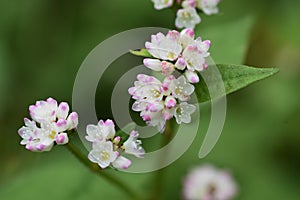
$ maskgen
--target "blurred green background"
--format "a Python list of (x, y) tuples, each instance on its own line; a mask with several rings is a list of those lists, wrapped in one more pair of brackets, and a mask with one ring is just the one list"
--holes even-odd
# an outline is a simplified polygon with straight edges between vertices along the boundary
[[(71, 101), (73, 83), (80, 65), (89, 52), (100, 42), (113, 35), (132, 28), (155, 26), (172, 29), (175, 16), (171, 10), (155, 11), (150, 0), (113, 0), (109, 1), (99, 0), (82, 1), (60, 0), (0, 0), (0, 125), (1, 129), (0, 136), (0, 198), (5, 200), (20, 199), (85, 199), (89, 198), (120, 199), (124, 195), (111, 185), (88, 171), (63, 147), (56, 147), (49, 153), (31, 153), (19, 145), (20, 139), (16, 131), (23, 125), (22, 119), (28, 116), (28, 106), (36, 101), (51, 96), (61, 101)], [(191, 148), (177, 161), (162, 171), (165, 175), (161, 185), (163, 193), (161, 199), (181, 199), (182, 178), (190, 168), (199, 164), (208, 163), (230, 170), (239, 185), (239, 194), (236, 199), (251, 200), (255, 199), (296, 200), (300, 198), (300, 140), (299, 127), (300, 115), (299, 92), (300, 76), (300, 1), (266, 0), (223, 0), (220, 5), (220, 14), (208, 17), (202, 15), (203, 22), (197, 27), (197, 33), (204, 38), (212, 41), (211, 55), (217, 63), (245, 64), (260, 67), (278, 67), (281, 71), (275, 76), (228, 96), (228, 105), (227, 120), (221, 138), (211, 153), (203, 160), (198, 159), (197, 154), (208, 124), (209, 110), (206, 105), (202, 109), (201, 129)], [(141, 63), (141, 59), (127, 54), (113, 64), (112, 70), (108, 70), (105, 80), (107, 87), (97, 92), (97, 111), (99, 118), (111, 117), (109, 95), (117, 74), (121, 75), (126, 69)], [(119, 172), (112, 172), (146, 196), (150, 193), (156, 183), (152, 183), (155, 173), (141, 174), (126, 174)], [(152, 142), (144, 141), (146, 149), (153, 149)]]

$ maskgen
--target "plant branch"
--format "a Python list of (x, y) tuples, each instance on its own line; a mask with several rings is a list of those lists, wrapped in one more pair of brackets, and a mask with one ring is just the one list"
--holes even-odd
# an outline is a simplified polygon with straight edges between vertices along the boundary
[[(154, 187), (153, 197), (150, 199), (153, 200), (158, 200), (162, 199), (162, 194), (164, 182), (165, 174), (165, 170), (167, 169), (161, 169), (157, 171), (155, 175), (154, 181), (155, 189)], [(163, 134), (162, 142), (162, 146), (164, 146), (168, 144), (171, 140), (173, 136), (174, 133), (172, 132), (174, 131), (170, 120), (166, 125), (166, 129), (164, 133)], [(168, 152), (166, 151), (165, 150), (161, 156), (161, 159), (166, 159), (167, 155), (168, 157)]]
[(125, 193), (132, 199), (139, 199), (137, 194), (130, 188), (124, 183), (115, 177), (107, 173), (96, 164), (89, 161), (89, 160), (86, 155), (83, 154), (75, 145), (70, 142), (66, 144), (66, 146), (68, 149), (76, 158), (93, 172), (100, 176), (104, 178), (111, 183), (117, 187)]

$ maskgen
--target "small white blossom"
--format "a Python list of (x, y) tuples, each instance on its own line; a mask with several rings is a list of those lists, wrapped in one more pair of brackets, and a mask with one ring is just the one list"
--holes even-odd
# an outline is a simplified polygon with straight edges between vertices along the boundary
[(186, 8), (187, 7), (196, 7), (197, 3), (197, 0), (184, 0), (182, 3), (182, 7)]
[(200, 9), (207, 15), (217, 14), (219, 11), (217, 6), (220, 1), (221, 0), (197, 0), (197, 7)]
[(187, 79), (190, 83), (198, 83), (200, 81), (199, 78), (199, 77), (196, 72), (187, 70), (186, 72), (185, 70), (185, 75)]
[(173, 108), (177, 105), (177, 103), (176, 99), (172, 96), (167, 96), (165, 100), (165, 104), (166, 108), (170, 109)]
[(92, 142), (101, 141), (105, 141), (108, 139), (112, 139), (115, 135), (115, 126), (112, 120), (106, 120), (105, 122), (102, 120), (100, 120), (97, 125), (93, 125), (91, 124), (87, 125), (86, 130), (87, 133), (86, 140)]
[(69, 141), (67, 133), (61, 133), (57, 135), (55, 139), (56, 143), (59, 144), (65, 144), (69, 142)]
[(184, 70), (185, 69), (187, 64), (184, 58), (180, 57), (179, 57), (176, 62), (175, 65), (176, 69), (180, 70)]
[(131, 160), (121, 155), (122, 153), (135, 155), (137, 157), (141, 158), (145, 152), (141, 145), (143, 143), (137, 139), (139, 133), (133, 130), (129, 138), (129, 139), (122, 144), (120, 144), (122, 139), (121, 136), (116, 136), (115, 126), (113, 121), (108, 119), (107, 121), (100, 120), (97, 125), (89, 124), (86, 128), (87, 133), (86, 140), (92, 142), (92, 149), (89, 153), (88, 158), (93, 162), (98, 164), (101, 168), (105, 168), (110, 166), (117, 169), (127, 169), (131, 164)]
[(145, 46), (149, 53), (154, 57), (159, 59), (173, 61), (177, 59), (182, 50), (182, 47), (180, 43), (180, 34), (176, 31), (169, 31), (167, 35), (165, 36), (164, 34), (160, 33), (151, 36), (151, 42), (147, 42), (146, 41)]
[(116, 160), (112, 162), (112, 166), (117, 169), (125, 169), (129, 168), (132, 162), (130, 162), (132, 161), (122, 156), (119, 156)]
[(237, 192), (237, 188), (236, 184), (229, 173), (223, 170), (219, 170), (212, 166), (209, 165), (197, 167), (191, 170), (184, 180), (183, 187), (183, 193), (184, 199), (189, 200), (230, 200), (235, 196)]
[(30, 121), (29, 119), (25, 118), (24, 120), (25, 126), (19, 129), (18, 134), (22, 137), (22, 141), (20, 143), (21, 145), (25, 145), (25, 148), (30, 151), (39, 152), (46, 151), (50, 151), (53, 146), (53, 139), (50, 139), (41, 128), (38, 128), (35, 121)]
[(41, 129), (44, 134), (43, 133), (44, 137), (45, 137), (52, 141), (52, 144), (55, 140), (56, 144), (61, 145), (65, 144), (69, 141), (68, 138), (67, 133), (63, 132), (66, 131), (67, 131), (67, 121), (63, 119), (61, 119), (56, 122), (48, 123), (50, 122), (45, 122), (41, 123)]
[(194, 43), (194, 40), (195, 34), (193, 29), (189, 29), (190, 28), (186, 29), (183, 29), (180, 33), (181, 42), (183, 49), (184, 49), (189, 45)]
[(133, 130), (130, 134), (130, 137), (124, 142), (123, 147), (124, 147), (125, 153), (134, 155), (134, 156), (138, 157), (142, 157), (145, 153), (144, 149), (139, 145), (141, 145), (141, 141), (137, 139), (139, 135), (138, 132), (134, 131)]
[(76, 129), (76, 128), (78, 125), (78, 114), (76, 112), (72, 112), (72, 114), (71, 112), (67, 119), (67, 130), (69, 130)]
[(158, 10), (159, 10), (170, 7), (173, 5), (173, 0), (152, 0), (152, 1), (154, 4), (154, 8)]
[(32, 119), (37, 122), (40, 123), (44, 121), (46, 121), (51, 122), (56, 120), (57, 114), (57, 109), (58, 109), (57, 105), (57, 101), (52, 98), (49, 98), (45, 101), (37, 101), (35, 105), (31, 105), (29, 108), (30, 114)]
[(78, 115), (76, 112), (72, 112), (68, 117), (69, 111), (69, 106), (66, 102), (62, 102), (58, 105), (56, 100), (52, 98), (49, 98), (45, 101), (37, 101), (35, 105), (28, 106), (33, 122), (26, 118), (24, 120), (25, 124), (26, 125), (19, 129), (18, 133), (22, 138), (21, 144), (26, 145), (26, 149), (33, 151), (40, 151), (38, 152), (46, 151), (50, 151), (54, 144), (62, 145), (68, 143), (69, 140), (66, 131), (71, 130), (76, 128), (78, 124)]
[(117, 151), (113, 151), (113, 143), (109, 141), (105, 142), (94, 142), (93, 144), (93, 148), (88, 155), (89, 160), (93, 162), (98, 164), (101, 168), (105, 168), (109, 166), (112, 162), (116, 160), (116, 159), (119, 154)]
[(185, 60), (187, 64), (187, 69), (193, 71), (202, 71), (206, 69), (207, 67), (206, 61), (205, 58), (206, 58), (205, 55), (207, 54), (203, 54), (198, 48), (197, 45), (193, 44), (194, 45), (190, 45), (184, 50), (183, 55), (182, 55)]
[(185, 80), (184, 76), (180, 76), (180, 77), (173, 81), (170, 87), (173, 95), (174, 97), (179, 99), (181, 101), (185, 101), (189, 100), (190, 96), (194, 91), (194, 86), (186, 82), (186, 78)]
[[(191, 111), (190, 106), (184, 106), (183, 101), (187, 101), (190, 99), (190, 95), (194, 92), (194, 86), (189, 83), (187, 83), (185, 77), (181, 76), (177, 79), (172, 75), (166, 76), (163, 82), (161, 82), (153, 77), (151, 79), (156, 81), (154, 81), (157, 94), (155, 96), (160, 98), (153, 98), (152, 95), (136, 95), (137, 90), (139, 94), (149, 94), (149, 85), (138, 83), (140, 82), (135, 82), (135, 86), (129, 89), (129, 92), (136, 101), (133, 103), (132, 108), (135, 111), (140, 112), (140, 115), (147, 125), (157, 127), (158, 131), (163, 132), (165, 128), (166, 121), (171, 119), (175, 115), (178, 123), (190, 123), (190, 115), (195, 111)], [(138, 77), (147, 77), (148, 80), (150, 77), (145, 75), (138, 75)]]
[(163, 70), (161, 68), (161, 61), (157, 59), (155, 59), (145, 58), (143, 61), (144, 65), (150, 69), (155, 71), (159, 71)]
[(192, 28), (192, 30), (195, 26), (197, 24), (201, 22), (201, 19), (198, 14), (195, 8), (193, 7), (185, 7), (187, 8), (179, 9), (177, 12), (177, 17), (175, 21), (175, 24), (177, 28)]
[(168, 75), (172, 74), (175, 70), (175, 66), (171, 63), (166, 61), (161, 61), (157, 59), (151, 59), (147, 58), (143, 60), (145, 66), (155, 71), (161, 71), (163, 75)]
[(185, 123), (190, 123), (191, 121), (191, 114), (195, 112), (196, 110), (196, 106), (189, 104), (185, 102), (183, 102), (176, 107), (175, 111), (175, 115), (176, 121), (178, 124)]
[[(144, 59), (144, 65), (149, 68), (155, 71), (161, 71), (163, 75), (167, 76), (172, 74), (176, 69), (184, 72), (186, 69), (191, 72), (196, 71), (204, 71), (207, 67), (206, 58), (210, 56), (209, 49), (211, 44), (209, 40), (202, 41), (200, 37), (194, 39), (195, 35), (193, 29), (185, 29), (180, 32), (175, 31), (171, 31), (165, 36), (161, 33), (152, 36), (151, 43), (146, 41), (146, 47), (151, 55), (157, 59), (147, 58)], [(144, 84), (140, 84), (144, 89)], [(168, 38), (174, 38), (172, 39), (166, 39)], [(175, 52), (174, 49), (178, 49)], [(151, 82), (150, 85), (154, 85)]]
[(137, 81), (134, 82), (134, 87), (129, 88), (128, 92), (132, 97), (134, 99), (142, 99), (147, 98), (153, 100), (160, 100), (162, 99), (161, 88), (161, 82), (154, 77), (145, 75), (143, 74), (139, 74), (137, 77)]

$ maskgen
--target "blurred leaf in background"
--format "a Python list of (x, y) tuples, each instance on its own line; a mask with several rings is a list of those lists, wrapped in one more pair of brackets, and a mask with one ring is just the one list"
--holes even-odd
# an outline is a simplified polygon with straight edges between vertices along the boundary
[[(61, 0), (0, 1), (0, 89), (2, 93), (0, 99), (0, 141), (4, 141), (0, 148), (0, 195), (5, 199), (29, 199), (47, 193), (44, 199), (56, 199), (119, 198), (121, 194), (102, 179), (90, 173), (67, 152), (62, 148), (57, 148), (52, 153), (35, 154), (28, 152), (18, 144), (20, 140), (16, 130), (22, 125), (22, 118), (28, 116), (28, 106), (37, 100), (52, 96), (58, 99), (71, 102), (72, 88), (76, 73), (81, 63), (89, 52), (99, 43), (112, 35), (131, 28), (150, 26), (172, 28), (175, 15), (171, 10), (155, 11), (150, 0), (81, 1)], [(208, 105), (201, 109), (200, 131), (191, 148), (178, 160), (170, 166), (162, 170), (165, 174), (162, 184), (163, 199), (181, 199), (182, 178), (193, 166), (205, 163), (211, 163), (230, 170), (239, 184), (240, 194), (236, 199), (250, 200), (257, 199), (299, 200), (300, 179), (299, 170), (300, 166), (299, 103), (300, 97), (298, 87), (300, 83), (300, 29), (299, 12), (300, 2), (296, 0), (287, 1), (255, 0), (223, 0), (220, 5), (220, 14), (202, 18), (202, 22), (197, 28), (197, 32), (204, 39), (212, 39), (212, 56), (217, 63), (240, 64), (263, 67), (280, 67), (280, 73), (275, 76), (232, 95), (228, 97), (228, 110), (226, 124), (220, 139), (213, 151), (204, 159), (200, 160), (197, 155), (206, 130), (209, 123), (210, 109)], [(136, 175), (117, 172), (115, 174), (132, 186), (140, 188), (145, 195), (151, 192), (154, 173)], [(110, 89), (97, 91), (97, 113), (99, 118), (110, 117), (109, 106), (101, 106), (101, 94), (109, 94), (116, 78), (115, 67), (107, 71), (106, 84), (111, 85)], [(131, 65), (143, 62), (134, 56), (125, 56), (114, 63), (118, 65), (127, 62), (126, 69)], [(145, 141), (146, 148), (152, 149), (153, 142)], [(160, 139), (157, 135), (154, 140)], [(109, 98), (104, 102), (110, 102)]]

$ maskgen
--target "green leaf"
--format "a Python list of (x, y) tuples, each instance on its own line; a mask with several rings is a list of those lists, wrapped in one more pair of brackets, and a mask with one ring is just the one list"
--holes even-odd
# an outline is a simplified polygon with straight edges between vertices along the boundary
[(219, 64), (215, 66), (209, 66), (208, 69), (202, 72), (201, 73), (202, 78), (200, 82), (196, 85), (195, 90), (197, 94), (199, 102), (203, 102), (211, 100), (211, 94), (213, 93), (214, 97), (219, 97), (225, 94), (223, 93), (229, 94), (239, 90), (253, 83), (271, 76), (277, 73), (280, 69), (272, 68), (258, 68), (241, 65), (229, 65)]
[(130, 53), (137, 56), (146, 57), (152, 57), (152, 55), (146, 50), (148, 49), (143, 48), (139, 50), (130, 50)]

